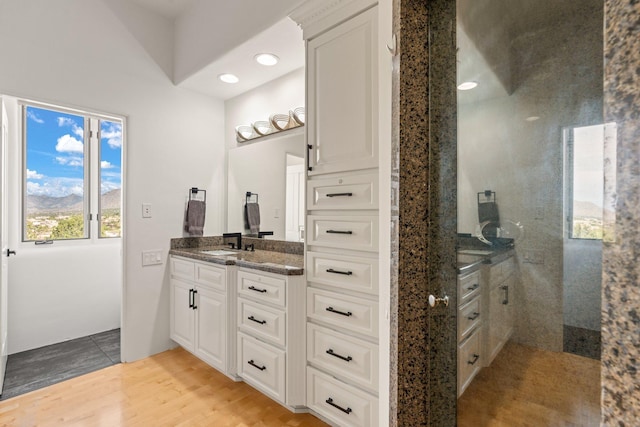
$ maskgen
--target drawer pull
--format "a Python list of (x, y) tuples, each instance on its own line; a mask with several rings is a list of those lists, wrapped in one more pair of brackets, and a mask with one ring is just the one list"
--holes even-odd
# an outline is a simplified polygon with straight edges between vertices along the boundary
[(354, 233), (351, 231), (333, 230), (326, 230), (326, 233), (331, 234), (338, 234), (351, 235)]
[(351, 356), (346, 356), (346, 357), (336, 353), (331, 349), (327, 349), (329, 350), (326, 350), (326, 353), (333, 356), (345, 361), (349, 362), (349, 361), (353, 360)]
[(467, 288), (468, 291), (472, 291), (477, 289), (479, 288), (479, 284), (477, 283)]
[(193, 308), (194, 304), (193, 299), (193, 294), (194, 290), (192, 289), (190, 289), (189, 292), (189, 308)]
[(500, 287), (501, 290), (505, 291), (505, 297), (503, 301), (502, 302), (503, 305), (508, 305), (509, 303), (509, 287), (505, 285)]
[(266, 370), (266, 366), (260, 366), (255, 363), (253, 359), (248, 361), (248, 364), (262, 371)]
[(346, 409), (334, 403), (332, 398), (330, 396), (325, 402), (330, 405), (334, 407), (347, 414), (350, 414), (352, 411), (352, 409), (348, 407)]
[(467, 362), (468, 364), (473, 365), (478, 361), (479, 357), (479, 355), (477, 354), (473, 354), (473, 358), (472, 360)]
[(345, 312), (337, 310), (336, 310), (332, 307), (327, 307), (326, 310), (327, 311), (345, 316), (347, 317), (352, 316), (352, 313), (350, 312)]
[(467, 317), (468, 320), (472, 320), (472, 321), (477, 319), (480, 315), (480, 313), (476, 312), (474, 312), (472, 316)]
[(266, 293), (267, 291), (266, 289), (262, 289), (254, 287), (253, 285), (252, 285), (248, 287), (248, 289), (254, 291), (262, 293)]
[(330, 193), (326, 194), (326, 197), (350, 197), (354, 194), (350, 192), (346, 192), (348, 193)]
[(347, 275), (349, 276), (353, 274), (352, 271), (343, 271), (335, 270), (332, 268), (328, 268), (330, 269), (326, 269), (326, 272), (336, 274)]
[(267, 323), (266, 320), (259, 320), (253, 317), (255, 316), (252, 315), (248, 317), (249, 318), (247, 319), (252, 321), (263, 325)]
[(198, 292), (198, 291), (194, 289), (193, 292), (193, 303), (192, 307), (194, 310), (198, 308), (196, 304), (196, 299), (195, 301), (196, 295)]

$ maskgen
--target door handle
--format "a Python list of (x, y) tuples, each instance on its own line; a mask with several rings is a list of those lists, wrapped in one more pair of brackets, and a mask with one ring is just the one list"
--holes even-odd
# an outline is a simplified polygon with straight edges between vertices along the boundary
[(433, 307), (440, 305), (445, 305), (443, 306), (448, 307), (449, 303), (449, 297), (445, 295), (444, 297), (440, 298), (433, 295), (429, 295), (428, 300), (430, 306)]
[(10, 257), (12, 255), (16, 255), (16, 251), (8, 249), (7, 248), (6, 255), (8, 257)]

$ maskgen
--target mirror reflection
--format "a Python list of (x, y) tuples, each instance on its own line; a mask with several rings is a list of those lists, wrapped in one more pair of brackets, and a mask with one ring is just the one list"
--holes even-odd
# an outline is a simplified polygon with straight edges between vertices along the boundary
[[(458, 0), (458, 224), (459, 256), (458, 359), (458, 425), (599, 425), (600, 414), (600, 307), (603, 219), (611, 216), (603, 199), (603, 140), (614, 131), (602, 120), (603, 30), (603, 0), (572, 2), (557, 0)], [(491, 263), (471, 266), (474, 255)]]
[[(244, 235), (256, 235), (256, 216), (258, 219), (259, 232), (274, 232), (263, 237), (267, 238), (299, 242), (304, 240), (304, 129), (294, 129), (236, 147), (228, 151), (228, 167), (227, 232), (240, 232)], [(247, 202), (249, 215), (247, 219)]]

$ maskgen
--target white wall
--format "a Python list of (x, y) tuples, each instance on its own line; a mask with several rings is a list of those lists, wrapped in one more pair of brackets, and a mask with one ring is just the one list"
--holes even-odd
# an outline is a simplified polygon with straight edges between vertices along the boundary
[[(223, 103), (174, 86), (167, 76), (112, 11), (101, 0), (34, 0), (27, 2), (19, 0), (1, 0), (0, 5), (0, 93), (123, 115), (128, 119), (125, 143), (126, 175), (125, 192), (124, 253), (123, 360), (132, 361), (165, 350), (173, 345), (169, 338), (169, 299), (167, 265), (141, 267), (141, 250), (161, 249), (166, 257), (170, 238), (182, 236), (182, 226), (187, 189), (193, 186), (207, 189), (208, 207), (205, 234), (218, 234), (223, 231), (224, 173)], [(74, 307), (85, 303), (92, 292), (68, 296)], [(153, 218), (141, 219), (141, 205), (144, 201), (152, 204)], [(24, 278), (12, 276), (10, 292), (20, 285)], [(28, 266), (36, 270), (40, 262)]]

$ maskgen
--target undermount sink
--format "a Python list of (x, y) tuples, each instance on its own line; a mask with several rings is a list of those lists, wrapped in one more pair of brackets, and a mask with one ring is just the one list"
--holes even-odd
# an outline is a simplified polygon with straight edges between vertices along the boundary
[(235, 255), (238, 253), (233, 251), (227, 250), (203, 250), (205, 251), (200, 251), (201, 253), (214, 256), (222, 256)]

